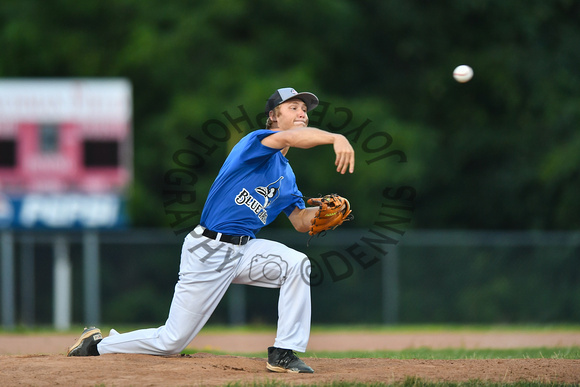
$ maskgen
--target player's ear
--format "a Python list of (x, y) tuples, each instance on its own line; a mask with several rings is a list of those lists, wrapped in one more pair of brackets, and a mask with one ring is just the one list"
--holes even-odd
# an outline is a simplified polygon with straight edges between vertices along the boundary
[(269, 118), (271, 122), (275, 122), (277, 121), (276, 117), (275, 110), (271, 110), (269, 113)]

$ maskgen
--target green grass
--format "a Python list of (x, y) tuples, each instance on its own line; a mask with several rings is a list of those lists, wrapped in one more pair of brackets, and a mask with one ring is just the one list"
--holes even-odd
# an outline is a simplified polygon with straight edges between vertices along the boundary
[(444, 360), (455, 359), (521, 359), (541, 358), (562, 359), (580, 359), (580, 347), (571, 347), (565, 348), (560, 347), (556, 348), (535, 348), (513, 349), (480, 349), (476, 350), (470, 349), (441, 349), (435, 350), (427, 348), (409, 349), (398, 351), (360, 351), (338, 352), (307, 352), (303, 357), (332, 358), (380, 358), (403, 359), (440, 359)]
[[(309, 351), (299, 356), (306, 358), (372, 358), (444, 360), (461, 359), (526, 359), (539, 358), (562, 359), (580, 359), (580, 347), (543, 347), (539, 348), (495, 349), (460, 349), (454, 348), (442, 349), (419, 348), (396, 351), (351, 351), (345, 352)], [(580, 331), (580, 326), (570, 324), (568, 325), (485, 325), (471, 326), (432, 325), (410, 326), (317, 326), (312, 329), (312, 333), (341, 332), (349, 333), (358, 332), (418, 333), (456, 332), (533, 332)], [(477, 380), (471, 380), (467, 382), (432, 382), (413, 377), (409, 377), (403, 381), (389, 384), (385, 383), (358, 383), (336, 382), (324, 384), (304, 385), (297, 386), (326, 387), (457, 387), (535, 387), (578, 386), (575, 384), (527, 382), (505, 383), (494, 383)], [(270, 381), (260, 384), (227, 384), (232, 387), (242, 386), (265, 387), (285, 387), (291, 385), (276, 381)], [(218, 354), (224, 354), (263, 358), (267, 356), (265, 351), (260, 353), (228, 353), (216, 351), (203, 351)], [(208, 332), (226, 334), (232, 330), (213, 327)]]
[[(560, 347), (556, 348), (533, 348), (511, 349), (439, 349), (435, 350), (427, 348), (410, 349), (398, 351), (354, 351), (342, 352), (310, 351), (300, 357), (327, 358), (379, 358), (402, 359), (438, 359), (442, 360), (461, 359), (525, 359), (540, 358), (563, 359), (580, 359), (580, 347), (571, 347), (565, 348)], [(503, 383), (494, 383), (477, 380), (472, 380), (465, 382), (434, 382), (426, 381), (416, 377), (409, 377), (403, 381), (389, 384), (385, 383), (358, 383), (336, 382), (326, 384), (298, 385), (291, 386), (330, 387), (555, 387), (560, 386), (565, 387), (577, 386), (577, 384), (547, 383), (531, 382)], [(270, 381), (260, 384), (227, 384), (231, 387), (286, 387), (291, 385), (276, 381)], [(255, 357), (264, 357), (268, 356), (264, 353), (226, 353), (232, 355)], [(219, 351), (203, 351), (218, 354), (227, 354)]]
[[(558, 347), (556, 348), (532, 348), (510, 349), (480, 349), (476, 350), (470, 349), (438, 349), (436, 350), (427, 348), (409, 349), (397, 351), (340, 351), (336, 352), (324, 351), (310, 351), (299, 355), (304, 358), (378, 358), (401, 359), (422, 359), (433, 360), (438, 359), (442, 360), (461, 359), (529, 359), (538, 358), (561, 359), (580, 359), (580, 347)], [(236, 353), (201, 349), (189, 348), (182, 353), (191, 354), (199, 352), (211, 353), (218, 355), (232, 355), (248, 357), (267, 357), (266, 352), (250, 353)]]

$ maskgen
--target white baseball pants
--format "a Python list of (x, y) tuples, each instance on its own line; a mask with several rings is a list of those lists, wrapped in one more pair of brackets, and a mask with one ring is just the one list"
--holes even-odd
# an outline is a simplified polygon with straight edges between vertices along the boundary
[(309, 279), (310, 263), (306, 255), (277, 242), (263, 239), (253, 239), (241, 246), (210, 239), (201, 235), (204, 227), (198, 226), (185, 239), (182, 249), (179, 275), (166, 324), (157, 328), (144, 329), (105, 337), (98, 345), (99, 354), (116, 353), (133, 353), (159, 355), (177, 354), (181, 352), (196, 336), (210, 317), (231, 283), (242, 284), (271, 288), (279, 288), (277, 335), (273, 344), (276, 347), (305, 352), (309, 338), (311, 314), (310, 283)]

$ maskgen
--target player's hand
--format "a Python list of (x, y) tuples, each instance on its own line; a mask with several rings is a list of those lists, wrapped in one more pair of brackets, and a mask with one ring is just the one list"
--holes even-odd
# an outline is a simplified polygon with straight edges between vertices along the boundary
[(355, 157), (355, 153), (353, 148), (347, 139), (342, 135), (337, 134), (334, 141), (334, 151), (336, 155), (335, 165), (337, 166), (337, 172), (344, 174), (347, 170), (351, 173), (355, 172), (354, 171)]

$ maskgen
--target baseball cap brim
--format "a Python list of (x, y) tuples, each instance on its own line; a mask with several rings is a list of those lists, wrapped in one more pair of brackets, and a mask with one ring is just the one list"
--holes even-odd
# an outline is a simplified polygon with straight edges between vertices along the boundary
[(271, 95), (266, 104), (265, 110), (266, 114), (267, 114), (277, 106), (290, 99), (297, 98), (301, 100), (306, 104), (307, 112), (317, 107), (319, 103), (319, 99), (313, 93), (307, 92), (298, 92), (292, 88), (281, 88)]

